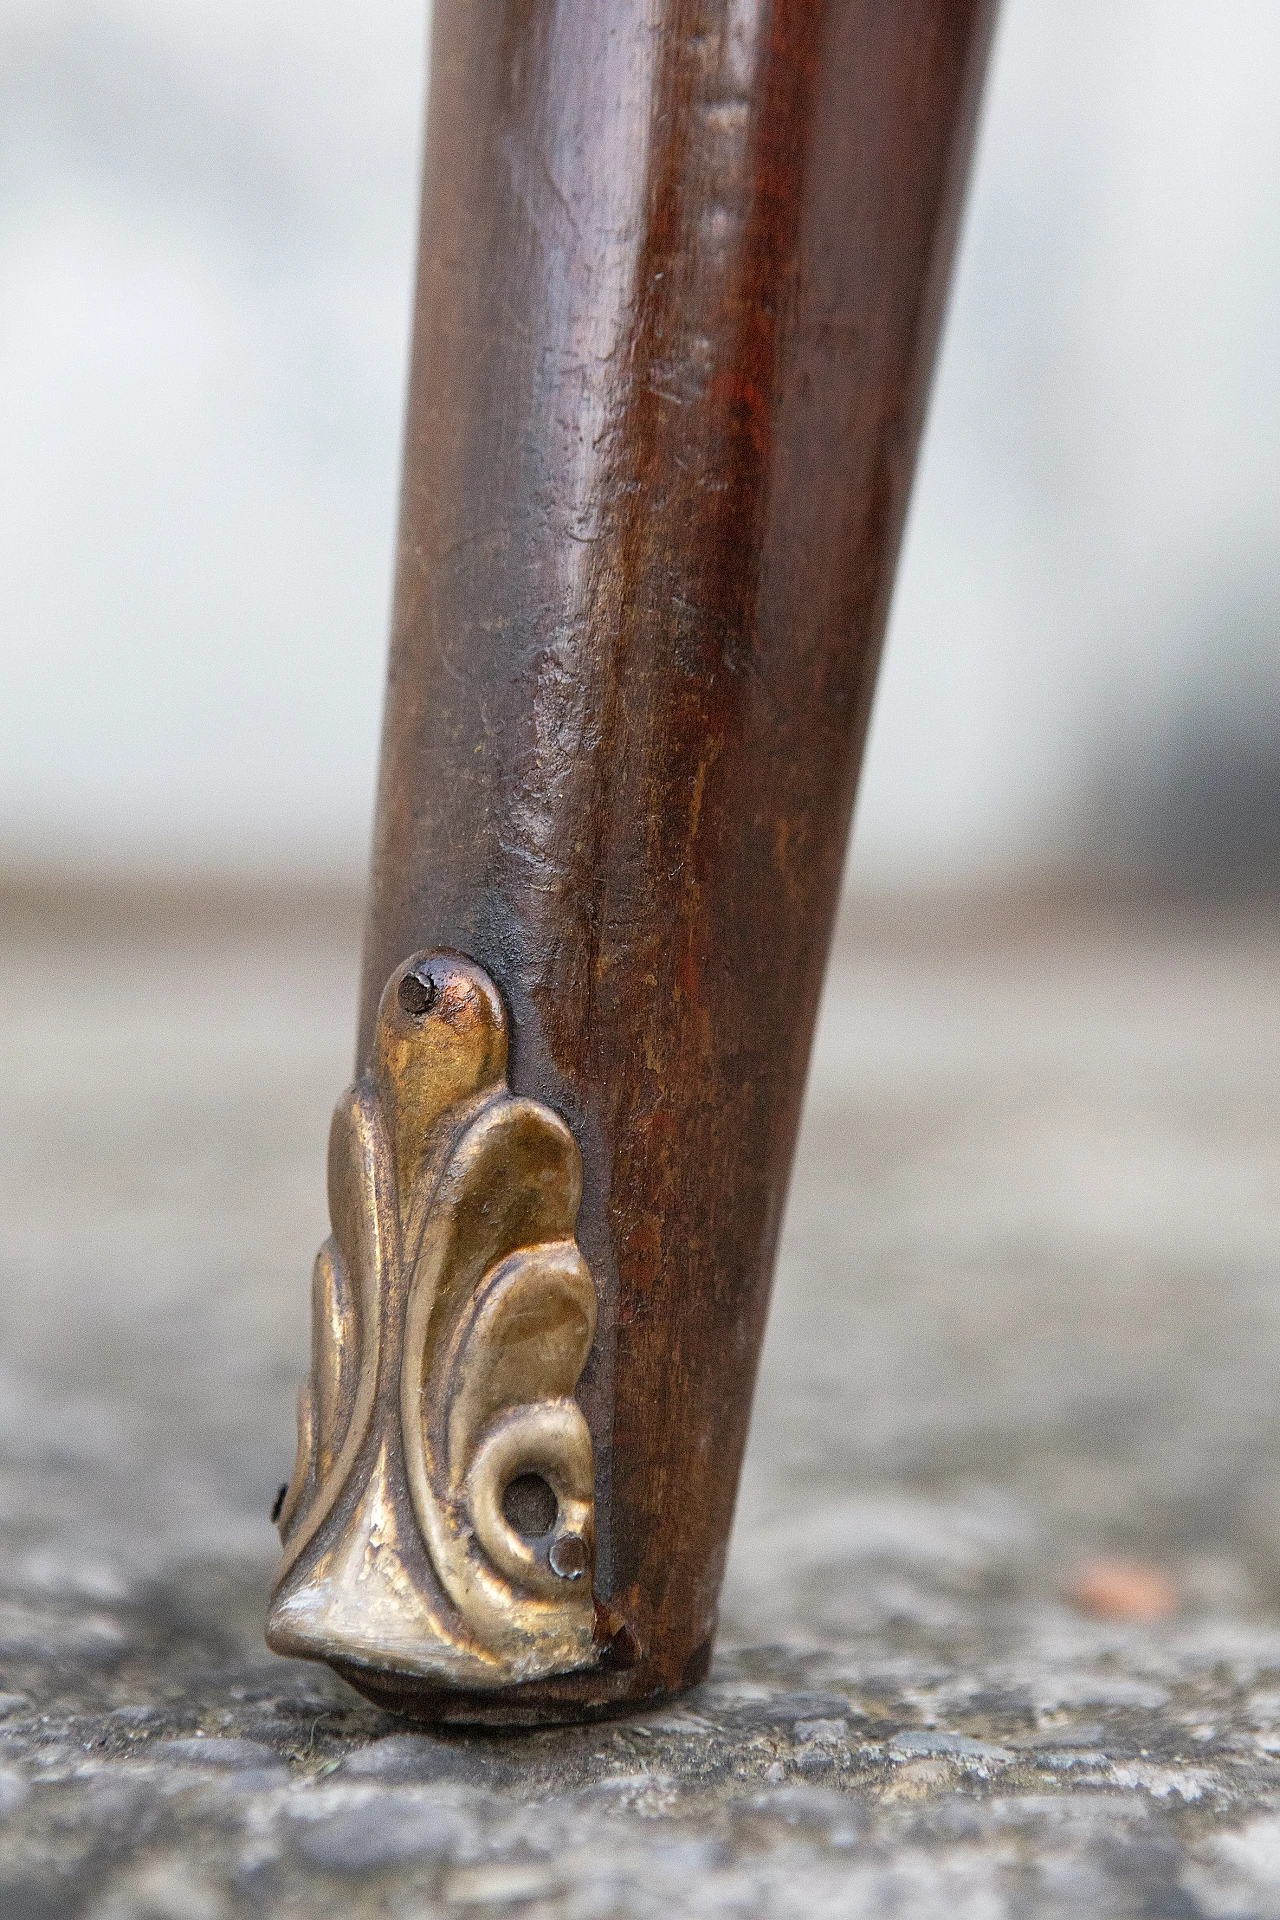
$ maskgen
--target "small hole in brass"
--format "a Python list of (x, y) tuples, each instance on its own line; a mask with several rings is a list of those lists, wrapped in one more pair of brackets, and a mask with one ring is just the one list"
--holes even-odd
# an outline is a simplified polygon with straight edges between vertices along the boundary
[(417, 972), (409, 972), (401, 979), (397, 992), (398, 1003), (403, 1011), (415, 1017), (420, 1017), (429, 1012), (437, 997), (438, 990), (434, 981), (429, 975)]
[(541, 1538), (551, 1531), (555, 1524), (558, 1512), (558, 1505), (554, 1491), (544, 1477), (535, 1473), (526, 1473), (512, 1480), (505, 1489), (502, 1501), (503, 1516), (512, 1529), (527, 1539)]

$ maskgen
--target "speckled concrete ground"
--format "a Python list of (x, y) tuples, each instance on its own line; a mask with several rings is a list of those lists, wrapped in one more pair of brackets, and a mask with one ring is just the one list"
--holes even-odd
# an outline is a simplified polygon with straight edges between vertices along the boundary
[[(712, 1681), (678, 1707), (604, 1727), (508, 1738), (428, 1738), (368, 1709), (322, 1671), (273, 1660), (259, 1638), (274, 1542), (265, 1511), (288, 1466), (310, 1255), (323, 1230), (321, 1168), (328, 1109), (346, 1077), (354, 1000), (353, 917), (245, 916), (232, 898), (183, 916), (127, 901), (43, 902), (28, 893), (5, 913), (0, 960), (0, 1553), (0, 1912), (6, 1920), (234, 1920), (243, 1915), (796, 1916), (1208, 1916), (1280, 1915), (1280, 931), (1258, 920), (921, 912), (846, 932), (830, 980)], [(1123, 1553), (1165, 1570), (1180, 1605), (1158, 1623), (1098, 1621), (1068, 1604), (1072, 1567), (1098, 1553)]]

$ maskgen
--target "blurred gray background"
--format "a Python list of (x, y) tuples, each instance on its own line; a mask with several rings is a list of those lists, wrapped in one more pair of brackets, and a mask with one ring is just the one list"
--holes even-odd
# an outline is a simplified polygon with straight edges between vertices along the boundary
[[(425, 41), (423, 0), (354, 7), (331, 0), (0, 0), (0, 860), (13, 867), (360, 873), (367, 845), (387, 618), (413, 255)], [(1249, 886), (1273, 873), (1280, 801), (1277, 494), (1280, 310), (1280, 10), (1272, 0), (1006, 0), (952, 305), (896, 602), (859, 817), (857, 869), (871, 884), (989, 881), (1099, 862)]]

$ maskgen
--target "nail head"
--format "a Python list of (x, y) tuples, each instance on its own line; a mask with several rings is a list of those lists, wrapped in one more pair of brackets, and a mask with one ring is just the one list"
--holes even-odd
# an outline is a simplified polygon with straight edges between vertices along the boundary
[(579, 1535), (570, 1533), (561, 1536), (554, 1541), (549, 1553), (549, 1564), (558, 1577), (568, 1580), (578, 1580), (586, 1572), (589, 1558), (586, 1543)]
[(412, 971), (403, 976), (399, 984), (397, 996), (401, 1009), (412, 1016), (420, 1017), (429, 1012), (437, 996), (437, 985), (428, 974)]

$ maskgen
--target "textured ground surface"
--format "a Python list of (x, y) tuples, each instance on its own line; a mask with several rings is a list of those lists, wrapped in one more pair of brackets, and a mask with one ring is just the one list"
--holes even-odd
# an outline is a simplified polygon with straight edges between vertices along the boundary
[[(1280, 1916), (1280, 936), (1258, 923), (928, 918), (844, 939), (827, 997), (713, 1680), (678, 1708), (593, 1730), (443, 1741), (404, 1731), (315, 1670), (273, 1660), (259, 1640), (273, 1541), (265, 1511), (288, 1466), (310, 1254), (322, 1233), (321, 1152), (329, 1107), (345, 1078), (355, 990), (350, 921), (239, 925), (235, 906), (131, 933), (123, 908), (46, 911), (30, 898), (5, 915), (0, 971), (0, 1911), (7, 1920), (235, 1920), (238, 1915), (796, 1916)], [(1162, 1568), (1179, 1597), (1172, 1616), (1148, 1625), (1094, 1620), (1068, 1603), (1073, 1566), (1119, 1552)]]

